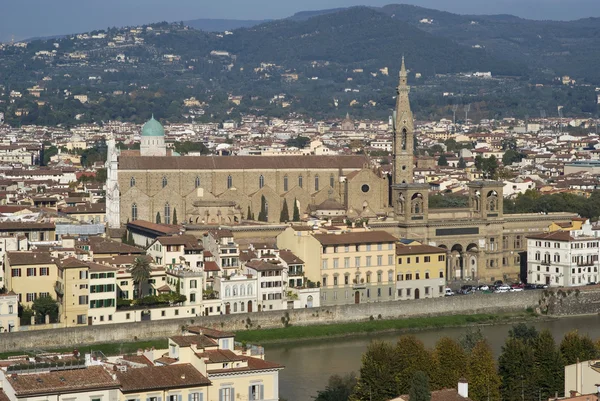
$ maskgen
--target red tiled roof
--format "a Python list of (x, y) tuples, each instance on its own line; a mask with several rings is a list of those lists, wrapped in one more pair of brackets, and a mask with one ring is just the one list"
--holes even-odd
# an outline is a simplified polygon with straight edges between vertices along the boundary
[(121, 391), (125, 393), (132, 392), (191, 387), (206, 386), (212, 384), (209, 380), (190, 364), (177, 364), (165, 366), (155, 366), (142, 368), (130, 369), (125, 372), (117, 372), (117, 377), (121, 385)]
[(221, 270), (216, 262), (212, 261), (208, 261), (204, 263), (204, 271), (219, 271)]
[(248, 357), (248, 367), (239, 367), (235, 368), (223, 369), (207, 370), (207, 373), (211, 374), (215, 374), (233, 372), (242, 372), (251, 371), (264, 370), (283, 369), (285, 366), (272, 362), (266, 361), (262, 359), (252, 357)]

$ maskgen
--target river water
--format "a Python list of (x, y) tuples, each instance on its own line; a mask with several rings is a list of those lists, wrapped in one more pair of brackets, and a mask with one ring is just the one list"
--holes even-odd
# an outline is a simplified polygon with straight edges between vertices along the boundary
[[(402, 333), (383, 333), (381, 334), (367, 334), (353, 337), (291, 343), (285, 344), (273, 344), (265, 346), (266, 359), (284, 365), (285, 369), (280, 372), (280, 396), (290, 401), (302, 401), (311, 400), (316, 394), (318, 390), (325, 388), (329, 377), (334, 374), (342, 374), (359, 371), (362, 355), (372, 340), (395, 342)], [(537, 321), (530, 324), (540, 330), (549, 329), (558, 342), (570, 330), (576, 329), (583, 334), (587, 334), (594, 340), (600, 337), (600, 316), (593, 315), (572, 317), (543, 321)], [(466, 332), (467, 327), (424, 330), (413, 333), (429, 348), (432, 348), (440, 337), (446, 336), (451, 338), (458, 339)], [(489, 326), (481, 326), (483, 335), (487, 338), (496, 355), (499, 355), (502, 346), (513, 323)]]

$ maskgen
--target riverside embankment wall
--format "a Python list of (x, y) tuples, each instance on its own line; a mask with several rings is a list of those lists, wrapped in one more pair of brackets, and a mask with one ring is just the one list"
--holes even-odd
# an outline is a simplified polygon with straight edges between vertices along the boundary
[(260, 312), (241, 314), (115, 324), (17, 332), (0, 334), (0, 352), (34, 349), (66, 348), (113, 342), (126, 342), (162, 338), (181, 333), (186, 325), (200, 325), (230, 331), (251, 329), (284, 327), (283, 319), (296, 326), (319, 324), (326, 324), (367, 320), (371, 317), (385, 319), (462, 314), (487, 313), (501, 313), (523, 311), (528, 308), (537, 308), (543, 295), (541, 291), (526, 291), (518, 293), (492, 294), (482, 294), (410, 301), (398, 301), (289, 310)]

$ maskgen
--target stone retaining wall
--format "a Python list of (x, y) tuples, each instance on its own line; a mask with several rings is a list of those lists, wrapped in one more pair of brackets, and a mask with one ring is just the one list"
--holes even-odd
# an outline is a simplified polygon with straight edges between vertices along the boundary
[[(529, 307), (537, 309), (543, 291), (526, 291), (518, 293), (492, 294), (481, 294), (409, 301), (398, 301), (290, 310), (261, 312), (230, 315), (112, 324), (82, 327), (7, 333), (0, 334), (0, 352), (4, 352), (31, 349), (46, 349), (75, 347), (112, 342), (127, 342), (162, 338), (181, 333), (186, 325), (200, 325), (230, 331), (250, 329), (283, 327), (283, 321), (288, 319), (292, 325), (324, 324), (367, 320), (371, 317), (387, 319), (409, 317), (480, 313), (498, 313), (522, 311)], [(600, 302), (600, 291), (595, 295)]]

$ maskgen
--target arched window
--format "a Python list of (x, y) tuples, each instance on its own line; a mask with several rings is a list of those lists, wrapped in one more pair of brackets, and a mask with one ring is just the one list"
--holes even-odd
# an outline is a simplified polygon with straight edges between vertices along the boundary
[(246, 287), (243, 285), (241, 285), (240, 288), (240, 296), (245, 296), (246, 294)]
[(264, 176), (262, 175), (260, 175), (259, 180), (259, 188), (263, 188), (264, 186)]
[(228, 189), (232, 188), (233, 184), (232, 186), (232, 177), (230, 174), (227, 178), (227, 187)]
[(133, 203), (131, 207), (131, 216), (132, 220), (137, 220), (138, 212), (137, 208), (137, 204), (135, 203)]
[(233, 285), (233, 296), (237, 296), (238, 294), (238, 288), (236, 284), (234, 287)]
[(136, 184), (136, 179), (133, 177), (131, 177), (130, 182), (130, 187), (134, 187)]
[(167, 186), (168, 182), (167, 178), (166, 177), (165, 175), (162, 179), (162, 187), (165, 188)]
[(298, 179), (298, 185), (301, 189), (303, 186), (303, 177), (301, 174)]
[(332, 187), (332, 189), (335, 185), (335, 178), (333, 174), (331, 174), (330, 179), (330, 187)]
[(244, 304), (245, 306), (244, 302), (241, 302), (240, 305), (240, 311), (243, 312), (244, 312)]
[(198, 175), (195, 179), (195, 188), (199, 188), (201, 184), (200, 178)]
[(288, 177), (286, 174), (284, 177), (283, 183), (284, 191), (287, 192), (288, 190)]
[(253, 289), (251, 284), (248, 284), (247, 289), (248, 291), (247, 292), (249, 296), (253, 295)]
[(315, 182), (315, 191), (319, 191), (319, 177), (320, 176), (316, 175), (314, 180)]
[(237, 303), (236, 301), (233, 305), (233, 312), (237, 312)]
[(226, 286), (225, 289), (225, 295), (226, 297), (230, 297), (231, 295), (231, 290), (229, 286)]
[(168, 202), (165, 204), (164, 211), (165, 224), (171, 224), (171, 215), (170, 206)]

